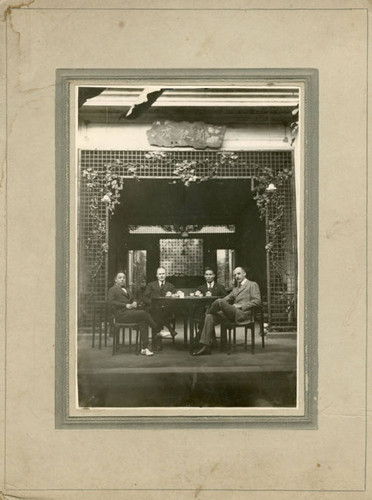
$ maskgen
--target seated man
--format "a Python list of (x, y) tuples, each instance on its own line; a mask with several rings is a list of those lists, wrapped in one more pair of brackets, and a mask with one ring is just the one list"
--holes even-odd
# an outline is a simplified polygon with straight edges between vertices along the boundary
[(148, 341), (149, 337), (148, 332), (148, 326), (150, 326), (154, 329), (156, 329), (156, 323), (148, 312), (137, 309), (137, 302), (133, 300), (132, 294), (125, 288), (126, 282), (126, 277), (124, 272), (119, 271), (115, 277), (115, 284), (108, 290), (108, 304), (112, 307), (116, 323), (138, 323), (140, 330), (141, 355), (152, 356), (153, 352), (148, 349)]
[[(215, 279), (215, 274), (214, 270), (210, 267), (206, 267), (204, 271), (204, 275), (205, 283), (197, 288), (195, 292), (195, 296), (202, 295), (207, 296), (209, 295), (217, 297), (225, 297), (227, 293), (223, 285), (219, 284)], [(200, 307), (195, 312), (195, 320), (198, 325), (198, 332), (199, 334), (199, 329), (204, 322), (206, 314), (208, 307)], [(198, 342), (198, 334), (195, 341)], [(213, 339), (215, 338), (215, 334), (213, 334)]]
[(261, 300), (260, 291), (257, 283), (250, 281), (246, 278), (246, 272), (241, 266), (234, 269), (234, 277), (236, 281), (236, 285), (230, 293), (222, 299), (218, 299), (212, 303), (206, 316), (200, 338), (201, 348), (192, 354), (198, 356), (211, 353), (210, 348), (215, 325), (224, 322), (233, 321), (239, 324), (248, 321), (251, 315), (251, 308), (261, 305)]
[(206, 267), (204, 271), (204, 275), (205, 283), (197, 288), (196, 293), (199, 292), (204, 295), (209, 294), (218, 297), (222, 297), (226, 296), (226, 291), (223, 285), (219, 284), (215, 279), (215, 274), (214, 270), (210, 267)]
[(174, 285), (167, 281), (166, 280), (166, 271), (163, 267), (159, 267), (156, 274), (157, 280), (149, 283), (146, 288), (143, 298), (145, 303), (151, 305), (151, 314), (155, 321), (157, 326), (153, 333), (159, 334), (161, 330), (164, 326), (168, 328), (171, 337), (172, 336), (178, 335), (171, 323), (172, 312), (168, 305), (161, 306), (152, 304), (152, 299), (154, 298), (170, 296), (177, 291)]

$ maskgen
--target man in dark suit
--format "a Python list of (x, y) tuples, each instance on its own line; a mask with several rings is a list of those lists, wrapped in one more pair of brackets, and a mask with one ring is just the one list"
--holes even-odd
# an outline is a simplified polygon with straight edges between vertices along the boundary
[(197, 356), (211, 354), (210, 348), (215, 325), (227, 321), (235, 321), (238, 325), (249, 320), (252, 308), (261, 304), (261, 297), (259, 288), (257, 283), (250, 281), (246, 278), (246, 272), (241, 266), (234, 269), (234, 278), (237, 284), (230, 293), (222, 299), (217, 299), (210, 307), (206, 316), (200, 338), (201, 347), (193, 354)]
[(152, 356), (153, 352), (149, 350), (148, 345), (149, 341), (148, 326), (151, 326), (155, 330), (157, 325), (151, 315), (145, 311), (137, 309), (137, 302), (134, 300), (132, 295), (126, 287), (126, 277), (124, 272), (119, 271), (115, 277), (115, 284), (108, 290), (108, 302), (112, 309), (116, 322), (138, 323), (140, 329), (141, 355)]
[(226, 296), (226, 291), (223, 285), (219, 284), (215, 279), (215, 274), (214, 270), (210, 267), (205, 267), (204, 273), (205, 283), (197, 288), (196, 293), (199, 292), (206, 296), (206, 294), (218, 297), (222, 297)]
[(156, 274), (157, 280), (149, 283), (146, 288), (144, 295), (144, 303), (151, 305), (151, 314), (157, 325), (157, 329), (153, 332), (159, 334), (161, 330), (164, 326), (168, 328), (171, 336), (178, 335), (171, 323), (172, 312), (170, 308), (164, 305), (164, 306), (155, 305), (151, 303), (153, 298), (172, 296), (177, 291), (174, 285), (166, 280), (166, 271), (163, 267), (159, 267)]
[[(206, 267), (204, 271), (204, 275), (205, 283), (197, 288), (195, 292), (196, 296), (200, 295), (207, 296), (224, 297), (227, 293), (223, 285), (219, 284), (215, 279), (215, 274), (214, 270), (210, 267)], [(205, 315), (208, 309), (208, 306), (199, 308), (195, 312), (195, 320), (198, 326), (197, 328), (198, 332), (195, 339), (196, 345), (200, 336), (200, 329), (203, 324), (205, 319)], [(215, 332), (212, 337), (215, 338)]]

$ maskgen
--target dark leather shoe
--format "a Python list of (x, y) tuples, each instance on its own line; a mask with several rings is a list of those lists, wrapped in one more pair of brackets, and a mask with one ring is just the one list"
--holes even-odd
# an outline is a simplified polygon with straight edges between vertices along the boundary
[(170, 332), (171, 336), (174, 337), (178, 334), (178, 332), (174, 330)]
[(197, 351), (192, 354), (195, 356), (209, 355), (211, 354), (211, 350), (210, 350), (209, 346), (205, 345), (202, 347)]

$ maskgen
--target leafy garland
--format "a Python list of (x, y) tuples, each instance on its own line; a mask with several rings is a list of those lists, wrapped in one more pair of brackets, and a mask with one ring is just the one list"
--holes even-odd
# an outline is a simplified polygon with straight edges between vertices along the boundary
[[(238, 159), (238, 155), (234, 153), (218, 153), (218, 160), (215, 160), (207, 158), (200, 162), (193, 160), (186, 160), (176, 163), (176, 167), (173, 172), (186, 187), (188, 187), (193, 183), (199, 183), (204, 182), (216, 176), (220, 168), (226, 166), (235, 166)], [(203, 166), (207, 172), (205, 175), (198, 175), (198, 170), (201, 171)], [(179, 181), (175, 180), (171, 182), (174, 184)]]
[(285, 244), (286, 238), (284, 234), (283, 223), (284, 212), (286, 204), (285, 201), (285, 192), (284, 187), (290, 180), (293, 175), (293, 167), (277, 170), (272, 167), (265, 167), (260, 169), (256, 167), (256, 171), (254, 191), (255, 193), (254, 197), (258, 210), (261, 219), (266, 221), (266, 225), (268, 236), (268, 242), (265, 247), (266, 251), (271, 255), (271, 260), (274, 267), (280, 276), (289, 275), (281, 265), (278, 255), (281, 245)]
[[(256, 167), (255, 184), (254, 188), (255, 194), (254, 198), (259, 212), (260, 218), (266, 222), (268, 237), (268, 242), (265, 247), (266, 251), (271, 257), (271, 261), (278, 274), (282, 277), (289, 274), (280, 263), (278, 254), (280, 250), (281, 245), (285, 244), (286, 240), (284, 233), (283, 223), (284, 211), (286, 205), (285, 201), (284, 188), (293, 175), (293, 167), (277, 170), (272, 167), (266, 167), (262, 168)], [(291, 137), (291, 145), (292, 147), (298, 135), (299, 127), (299, 105), (292, 110), (294, 121), (290, 123)], [(283, 291), (284, 296), (287, 293)]]
[[(150, 152), (145, 154), (145, 162), (141, 165), (129, 163), (125, 163), (121, 160), (117, 159), (113, 162), (104, 164), (104, 171), (99, 171), (92, 167), (89, 167), (83, 170), (82, 175), (86, 181), (86, 185), (89, 197), (89, 204), (88, 208), (92, 223), (92, 227), (86, 242), (85, 247), (89, 256), (95, 261), (90, 271), (92, 281), (94, 281), (105, 260), (105, 257), (109, 249), (106, 239), (107, 229), (107, 213), (110, 215), (114, 213), (116, 207), (120, 202), (120, 193), (124, 186), (124, 177), (117, 172), (118, 167), (126, 167), (127, 173), (131, 175), (134, 179), (139, 180), (138, 175), (139, 169), (147, 169), (165, 160), (167, 155), (161, 152)], [(102, 203), (104, 203), (106, 209), (104, 218), (102, 216)], [(98, 257), (95, 251), (94, 248), (98, 248)]]
[[(118, 173), (118, 168), (125, 168), (127, 174), (139, 182), (141, 171), (171, 163), (171, 157), (165, 152), (146, 152), (144, 156), (144, 161), (140, 164), (130, 163), (117, 159), (110, 163), (105, 163), (103, 172), (90, 167), (83, 170), (82, 175), (85, 180), (89, 198), (89, 211), (92, 222), (92, 227), (85, 246), (89, 256), (95, 261), (90, 271), (92, 281), (96, 278), (103, 264), (109, 248), (106, 239), (107, 228), (106, 213), (112, 215), (120, 201), (120, 194), (124, 186), (124, 176)], [(228, 165), (234, 166), (239, 156), (234, 153), (219, 153), (217, 160), (206, 159), (200, 162), (184, 160), (175, 164), (174, 174), (187, 188), (193, 183), (200, 183), (215, 177), (220, 167)], [(106, 210), (105, 216), (102, 218), (102, 203), (104, 203)], [(197, 174), (198, 170), (207, 171), (204, 175)], [(94, 250), (99, 247), (98, 256)], [(177, 183), (176, 179), (170, 183)]]
[[(89, 211), (92, 222), (92, 228), (85, 245), (87, 251), (95, 262), (90, 271), (92, 280), (94, 280), (102, 266), (109, 248), (106, 239), (107, 228), (106, 215), (112, 215), (120, 201), (120, 194), (124, 186), (124, 176), (118, 173), (118, 168), (125, 168), (127, 174), (139, 182), (141, 171), (154, 167), (159, 167), (172, 161), (171, 156), (164, 152), (147, 152), (144, 156), (144, 162), (137, 164), (125, 162), (119, 159), (109, 163), (104, 164), (105, 169), (101, 172), (91, 167), (84, 169), (82, 174), (86, 182), (89, 198)], [(255, 175), (254, 196), (261, 220), (266, 220), (269, 240), (265, 248), (271, 256), (273, 264), (279, 274), (283, 275), (285, 271), (280, 264), (277, 253), (280, 246), (285, 240), (283, 232), (283, 221), (285, 202), (283, 187), (293, 174), (291, 167), (276, 172), (272, 167), (255, 168)], [(181, 181), (188, 188), (192, 183), (199, 184), (217, 176), (219, 169), (225, 166), (235, 167), (239, 156), (235, 153), (218, 153), (218, 159), (207, 158), (201, 161), (191, 160), (183, 160), (176, 163), (172, 174), (179, 178), (170, 182), (174, 184)], [(102, 202), (106, 208), (105, 214), (102, 218)]]

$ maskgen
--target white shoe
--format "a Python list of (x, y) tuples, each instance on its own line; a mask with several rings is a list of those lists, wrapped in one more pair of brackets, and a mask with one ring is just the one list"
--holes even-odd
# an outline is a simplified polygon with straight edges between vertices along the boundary
[(163, 338), (169, 339), (172, 338), (171, 334), (169, 334), (171, 333), (165, 330), (161, 330), (159, 333), (159, 336)]
[(141, 355), (149, 356), (153, 356), (155, 354), (152, 352), (147, 348), (141, 350)]

